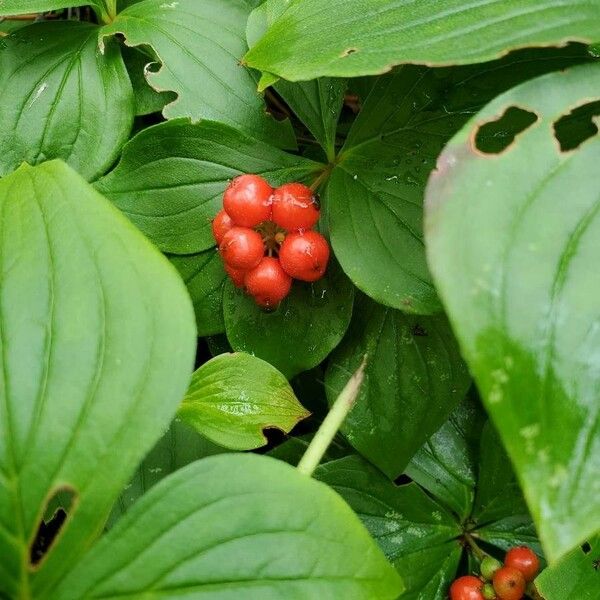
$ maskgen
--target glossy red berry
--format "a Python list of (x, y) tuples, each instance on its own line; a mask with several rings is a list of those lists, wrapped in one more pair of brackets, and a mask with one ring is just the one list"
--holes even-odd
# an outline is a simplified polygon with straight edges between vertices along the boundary
[(244, 288), (244, 282), (245, 276), (247, 271), (233, 268), (226, 264), (224, 266), (225, 270), (236, 287), (240, 288)]
[(273, 192), (272, 201), (272, 220), (279, 226), (289, 231), (302, 230), (306, 230), (312, 228), (318, 221), (320, 212), (316, 198), (312, 190), (308, 187), (299, 183), (288, 183), (278, 188)]
[(504, 566), (495, 573), (493, 579), (493, 586), (499, 599), (502, 600), (520, 600), (524, 595), (526, 587), (526, 582), (522, 573), (518, 570), (512, 567)]
[(292, 283), (292, 279), (282, 268), (278, 259), (271, 257), (264, 257), (258, 265), (247, 273), (245, 277), (245, 285), (249, 294), (253, 296), (257, 304), (263, 307), (268, 308), (276, 307), (289, 293)]
[(237, 226), (253, 227), (265, 221), (271, 220), (271, 197), (273, 190), (266, 180), (257, 175), (242, 175), (233, 179), (225, 191), (223, 199), (223, 208)]
[(228, 231), (234, 227), (234, 224), (230, 216), (222, 209), (215, 217), (212, 222), (212, 230), (214, 238), (219, 246), (224, 236)]
[(519, 570), (523, 575), (526, 581), (532, 581), (536, 576), (539, 570), (539, 560), (536, 554), (529, 548), (525, 546), (518, 546), (510, 549), (507, 553), (505, 559), (505, 565)]
[(288, 234), (283, 242), (279, 251), (279, 259), (284, 270), (292, 277), (299, 280), (311, 282), (318, 280), (323, 276), (326, 270), (330, 252), (328, 242), (316, 231), (309, 230), (301, 233), (297, 232)]
[(261, 235), (252, 229), (241, 227), (233, 227), (224, 236), (220, 246), (221, 255), (226, 264), (235, 269), (242, 270), (248, 270), (254, 268), (261, 260), (264, 255), (265, 250)]
[(483, 583), (478, 577), (470, 576), (463, 576), (455, 580), (450, 587), (450, 600), (484, 600), (481, 591)]

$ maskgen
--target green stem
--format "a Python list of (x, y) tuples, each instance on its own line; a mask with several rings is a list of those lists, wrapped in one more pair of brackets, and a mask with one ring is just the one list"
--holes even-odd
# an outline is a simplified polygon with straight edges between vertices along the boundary
[(479, 561), (483, 560), (487, 554), (478, 546), (471, 534), (465, 532), (464, 537), (465, 541), (467, 542), (472, 551), (475, 556)]
[(93, 5), (92, 7), (97, 16), (99, 21), (105, 24), (109, 24), (116, 18), (117, 14), (117, 0), (100, 0), (97, 5)]
[(354, 404), (358, 395), (360, 387), (364, 378), (364, 372), (366, 365), (366, 355), (357, 370), (351, 377), (342, 391), (339, 395), (319, 428), (302, 458), (297, 466), (299, 472), (311, 476), (321, 461), (324, 455)]

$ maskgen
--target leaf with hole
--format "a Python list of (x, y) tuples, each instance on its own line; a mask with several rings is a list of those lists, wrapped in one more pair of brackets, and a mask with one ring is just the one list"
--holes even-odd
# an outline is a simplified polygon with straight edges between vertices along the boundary
[(289, 466), (273, 459), (249, 454), (228, 454), (205, 459), (188, 466), (161, 482), (145, 495), (87, 555), (85, 560), (62, 583), (51, 600), (74, 600), (82, 598), (159, 595), (183, 598), (242, 598), (249, 600), (290, 597), (307, 598), (338, 598), (395, 600), (402, 591), (401, 580), (349, 507), (325, 485), (301, 474)]
[(224, 447), (239, 450), (249, 450), (263, 446), (268, 442), (263, 432), (264, 428), (277, 428), (287, 433), (300, 421), (310, 414), (299, 402), (285, 377), (267, 362), (248, 354), (236, 353), (220, 355), (205, 363), (194, 373), (189, 389), (177, 413), (180, 419), (214, 442)]
[[(0, 181), (0, 208), (3, 216), (0, 236), (2, 284), (0, 299), (0, 343), (3, 374), (0, 378), (0, 422), (3, 428), (0, 444), (0, 595), (19, 598), (28, 588), (35, 597), (46, 598), (67, 570), (79, 561), (99, 532), (124, 484), (173, 416), (186, 387), (193, 367), (195, 332), (192, 308), (184, 287), (171, 266), (113, 206), (64, 163), (53, 161), (34, 168), (26, 165)], [(74, 507), (56, 543), (32, 572), (28, 559), (29, 547), (49, 499), (65, 489), (73, 494)]]
[[(426, 233), (429, 261), (465, 355), (519, 477), (550, 563), (595, 532), (600, 521), (600, 507), (596, 500), (600, 492), (600, 433), (598, 417), (598, 318), (596, 265), (600, 259), (600, 201), (594, 169), (600, 158), (600, 139), (595, 136), (569, 152), (561, 152), (555, 133), (555, 123), (578, 106), (599, 100), (600, 67), (595, 63), (533, 80), (497, 98), (472, 120), (446, 147), (428, 186)], [(521, 133), (503, 153), (492, 156), (480, 153), (473, 145), (478, 130), (484, 124), (499, 118), (512, 105), (537, 114), (537, 122)]]
[(445, 317), (414, 317), (376, 304), (362, 295), (357, 301), (351, 325), (344, 340), (331, 357), (326, 374), (326, 386), (329, 402), (333, 402), (343, 387), (350, 373), (354, 372), (367, 354), (365, 378), (356, 403), (342, 427), (342, 432), (350, 444), (393, 479), (403, 471), (410, 459), (428, 437), (435, 432), (464, 397), (470, 384), (470, 377), (458, 351), (458, 347)]
[(230, 180), (241, 173), (259, 173), (275, 186), (289, 181), (310, 179), (321, 167), (318, 163), (282, 151), (252, 138), (241, 132), (223, 124), (206, 121), (191, 123), (186, 119), (176, 119), (146, 129), (136, 135), (124, 148), (121, 160), (115, 169), (96, 183), (97, 189), (110, 199), (163, 251), (175, 254), (189, 254), (203, 251), (215, 246), (210, 223), (222, 206), (222, 195)]
[(389, 75), (377, 79), (348, 135), (326, 189), (325, 196), (332, 246), (343, 268), (355, 285), (378, 302), (410, 313), (433, 314), (441, 309), (427, 265), (423, 240), (423, 196), (427, 179), (443, 146), (477, 110), (499, 93), (531, 77), (586, 60), (585, 48), (580, 47), (517, 52), (501, 60), (479, 65), (441, 69), (431, 69), (407, 65)]
[(188, 117), (195, 121), (205, 119), (226, 123), (257, 138), (281, 147), (292, 148), (296, 145), (290, 121), (278, 122), (266, 113), (264, 102), (256, 90), (256, 82), (251, 72), (239, 64), (247, 49), (245, 31), (249, 8), (243, 0), (179, 0), (175, 2), (160, 0), (145, 0), (128, 7), (101, 31), (104, 38), (122, 33), (130, 46), (149, 45), (161, 61), (163, 67), (158, 71), (145, 74), (149, 84), (158, 91), (171, 91), (177, 93), (177, 99), (165, 107), (163, 113), (166, 118)]
[(525, 47), (558, 46), (570, 41), (592, 43), (600, 39), (599, 1), (595, 0), (480, 0), (467, 3), (462, 0), (422, 0), (418, 2), (402, 0), (330, 0), (325, 6), (321, 0), (295, 0), (272, 24), (264, 36), (253, 46), (244, 59), (245, 64), (292, 81), (312, 79), (323, 76), (352, 77), (382, 73), (401, 63), (444, 65), (476, 63), (501, 57), (511, 50)]
[(223, 304), (227, 337), (232, 347), (237, 351), (254, 354), (273, 365), (289, 378), (299, 373), (310, 369), (321, 363), (340, 342), (350, 322), (355, 289), (332, 258), (325, 276), (315, 283), (294, 282), (291, 292), (274, 312), (266, 312), (260, 309), (252, 298), (228, 282), (225, 286)]
[(89, 181), (98, 177), (113, 163), (130, 132), (133, 120), (134, 104), (131, 84), (116, 43), (109, 43), (101, 54), (97, 49), (99, 27), (90, 24), (57, 21), (36, 23), (18, 30), (2, 41), (5, 46), (0, 53), (0, 145), (3, 149), (0, 159), (0, 175), (7, 175), (24, 161), (34, 165), (53, 158), (63, 159)]

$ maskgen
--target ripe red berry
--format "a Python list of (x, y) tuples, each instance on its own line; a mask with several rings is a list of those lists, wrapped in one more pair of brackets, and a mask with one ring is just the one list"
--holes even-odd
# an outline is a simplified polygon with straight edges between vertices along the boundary
[(450, 600), (484, 600), (481, 591), (484, 583), (478, 578), (470, 575), (468, 576), (463, 576), (455, 580), (450, 587)]
[(257, 175), (242, 175), (233, 179), (225, 191), (223, 199), (223, 208), (237, 226), (253, 227), (263, 222), (271, 219), (271, 197), (273, 190), (266, 180)]
[(524, 595), (526, 587), (526, 582), (522, 573), (518, 570), (512, 567), (505, 566), (495, 572), (493, 579), (493, 586), (500, 600), (520, 600)]
[(310, 229), (316, 224), (319, 218), (319, 208), (313, 191), (308, 187), (299, 183), (288, 183), (278, 188), (273, 192), (272, 201), (272, 220), (281, 227), (289, 231)]
[(539, 570), (539, 560), (536, 554), (529, 548), (525, 546), (518, 546), (510, 549), (507, 553), (505, 559), (505, 565), (519, 570), (523, 575), (526, 581), (533, 581)]
[(252, 229), (241, 227), (233, 227), (224, 236), (220, 246), (221, 255), (226, 264), (235, 269), (242, 270), (248, 270), (254, 268), (261, 260), (264, 255), (264, 246), (261, 235)]
[(235, 269), (230, 266), (226, 264), (224, 266), (225, 270), (236, 287), (240, 288), (244, 288), (244, 281), (246, 273), (246, 270)]
[(292, 283), (292, 279), (282, 268), (278, 259), (271, 257), (264, 257), (258, 265), (246, 274), (245, 279), (245, 285), (249, 294), (253, 296), (257, 304), (263, 307), (268, 308), (277, 306), (289, 293)]
[(234, 227), (234, 224), (230, 216), (222, 209), (215, 217), (212, 222), (212, 230), (214, 238), (219, 246), (224, 236), (230, 229)]
[(325, 273), (329, 257), (329, 246), (325, 238), (315, 231), (309, 230), (307, 231), (288, 234), (282, 244), (279, 253), (279, 259), (284, 270), (292, 277), (299, 280), (311, 282), (320, 279)]

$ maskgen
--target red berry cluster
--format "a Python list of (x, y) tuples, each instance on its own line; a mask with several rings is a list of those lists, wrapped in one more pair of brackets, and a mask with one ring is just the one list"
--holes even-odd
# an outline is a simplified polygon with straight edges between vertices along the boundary
[(525, 595), (528, 583), (532, 582), (539, 570), (539, 559), (531, 549), (525, 546), (512, 547), (506, 554), (504, 564), (490, 556), (486, 556), (481, 562), (480, 567), (481, 577), (471, 575), (460, 577), (453, 582), (450, 588), (450, 600), (521, 600)]
[(266, 180), (257, 175), (247, 174), (234, 178), (225, 191), (223, 198), (223, 208), (214, 219), (212, 225), (213, 234), (225, 264), (225, 269), (235, 285), (246, 290), (261, 307), (274, 308), (289, 294), (293, 279), (310, 282), (320, 279), (325, 273), (329, 257), (329, 246), (324, 237), (312, 229), (318, 221), (320, 213), (317, 200), (311, 189), (301, 183), (288, 183), (273, 189)]

